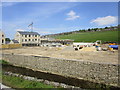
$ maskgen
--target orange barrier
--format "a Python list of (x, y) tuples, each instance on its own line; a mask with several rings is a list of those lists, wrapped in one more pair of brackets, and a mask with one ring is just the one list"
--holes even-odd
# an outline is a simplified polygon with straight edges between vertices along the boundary
[(109, 43), (109, 45), (116, 45), (116, 43)]

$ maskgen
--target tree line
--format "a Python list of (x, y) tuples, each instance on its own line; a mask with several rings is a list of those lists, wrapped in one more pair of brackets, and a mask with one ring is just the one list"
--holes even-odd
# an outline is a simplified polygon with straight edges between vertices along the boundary
[(66, 32), (54, 34), (44, 35), (48, 37), (60, 35), (67, 35), (75, 33), (86, 32), (90, 32), (103, 31), (116, 30), (118, 30), (118, 26), (109, 26), (111, 27), (99, 28), (94, 28), (82, 29), (69, 32)]

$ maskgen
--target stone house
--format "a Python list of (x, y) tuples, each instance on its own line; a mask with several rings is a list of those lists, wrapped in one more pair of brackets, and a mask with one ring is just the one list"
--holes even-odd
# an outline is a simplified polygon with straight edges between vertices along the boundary
[(15, 39), (13, 40), (16, 40), (20, 43), (18, 44), (22, 44), (22, 46), (39, 46), (41, 42), (40, 39), (40, 34), (36, 32), (20, 31), (17, 31), (15, 35)]
[(5, 33), (4, 35), (3, 31), (0, 30), (0, 45), (3, 44), (5, 44)]

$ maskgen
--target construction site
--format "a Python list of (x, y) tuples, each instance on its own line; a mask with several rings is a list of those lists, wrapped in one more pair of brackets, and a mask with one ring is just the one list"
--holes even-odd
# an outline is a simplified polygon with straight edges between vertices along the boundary
[[(40, 34), (36, 32), (17, 31), (19, 32), (16, 32), (15, 37), (14, 39), (8, 42), (5, 40), (5, 36), (4, 33), (1, 33), (2, 36), (0, 48), (1, 50), (0, 54), (2, 55), (1, 60), (4, 60), (10, 64), (8, 65), (3, 65), (3, 69), (4, 73), (2, 74), (8, 74), (13, 75), (20, 74), (16, 76), (18, 77), (22, 75), (24, 76), (22, 77), (27, 77), (32, 78), (32, 77), (36, 78), (41, 78), (43, 83), (43, 80), (46, 85), (53, 85), (52, 83), (54, 82), (54, 86), (57, 87), (61, 87), (65, 88), (69, 87), (74, 88), (72, 87), (85, 88), (97, 88), (95, 87), (103, 88), (103, 86), (108, 87), (110, 84), (110, 87), (115, 87), (115, 88), (119, 87), (118, 82), (118, 66), (119, 68), (118, 57), (119, 53), (118, 52), (119, 45), (118, 42), (114, 41), (107, 41), (99, 39), (92, 41), (86, 42), (88, 41), (82, 41), (76, 42), (76, 40), (69, 38), (65, 39), (61, 39), (53, 37), (44, 36), (44, 37), (40, 36)], [(46, 82), (47, 79), (47, 84)]]
[(108, 50), (108, 46), (110, 45), (106, 44), (102, 44), (101, 47), (102, 48), (98, 50), (98, 46), (96, 49), (96, 46), (82, 47), (82, 49), (76, 50), (76, 48), (72, 45), (67, 46), (65, 45), (61, 47), (39, 47), (41, 46), (37, 47), (25, 47), (13, 49), (3, 49), (2, 52), (3, 53), (16, 54), (31, 55), (43, 56), (52, 57), (58, 58), (71, 59), (84, 60), (96, 62), (114, 63), (117, 64), (118, 62), (118, 50), (116, 49), (112, 49), (112, 51), (110, 47)]
[(118, 38), (119, 28), (120, 24), (118, 22), (118, 8), (120, 3), (116, 2), (86, 2), (78, 0), (69, 0), (64, 2), (64, 0), (56, 2), (52, 1), (46, 2), (48, 1), (42, 2), (30, 2), (25, 0), (25, 2), (5, 2), (3, 1), (0, 6), (2, 9), (2, 21), (0, 29), (0, 63), (1, 69), (0, 76), (1, 84), (5, 85), (12, 89), (19, 89), (36, 88), (34, 89), (43, 88), (56, 88), (60, 89), (62, 88), (86, 90), (87, 89), (98, 89), (102, 90), (106, 89), (110, 90), (115, 89), (119, 90), (120, 88), (119, 76), (120, 68), (119, 55), (120, 55), (119, 51), (120, 45)]
[[(100, 39), (95, 42), (75, 42), (72, 40), (68, 39), (64, 40), (54, 39), (41, 39), (41, 42), (39, 36), (38, 37), (34, 37), (31, 35), (28, 39), (30, 41), (26, 41), (26, 37), (23, 36), (23, 43), (19, 43), (13, 42), (17, 40), (12, 41), (8, 44), (2, 44), (0, 47), (2, 52), (0, 52), (2, 56), (1, 60), (4, 60), (10, 63), (10, 65), (6, 66), (3, 65), (3, 70), (7, 71), (3, 74), (7, 73), (12, 72), (19, 74), (21, 74), (17, 76), (23, 75), (40, 78), (44, 79), (46, 85), (46, 80), (48, 80), (50, 84), (51, 81), (58, 84), (59, 84), (60, 87), (62, 82), (63, 83), (67, 85), (68, 88), (70, 84), (71, 85), (75, 87), (75, 86), (79, 88), (86, 88), (85, 83), (87, 83), (87, 88), (96, 88), (98, 85), (100, 89), (103, 86), (107, 87), (107, 85), (111, 85), (111, 87), (119, 87), (118, 82), (118, 64), (119, 66), (118, 59), (118, 43), (114, 42), (112, 42), (102, 43)], [(37, 38), (36, 41), (32, 41), (34, 39), (32, 38)], [(61, 86), (64, 88), (66, 88), (66, 86)], [(32, 44), (36, 44), (37, 45), (32, 45)], [(39, 41), (40, 42), (36, 43), (38, 41)], [(48, 82), (47, 85), (49, 85)], [(24, 40), (25, 37), (25, 42)]]

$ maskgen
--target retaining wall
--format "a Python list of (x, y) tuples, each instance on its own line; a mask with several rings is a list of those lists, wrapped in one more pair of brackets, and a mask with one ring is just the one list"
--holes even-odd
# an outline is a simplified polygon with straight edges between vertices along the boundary
[(118, 86), (118, 64), (99, 63), (89, 62), (90, 61), (76, 60), (70, 60), (54, 58), (49, 57), (35, 56), (16, 55), (12, 54), (3, 54), (2, 56), (3, 60), (6, 60), (10, 62), (11, 64), (19, 66), (24, 67), (38, 71), (47, 72), (64, 76), (74, 77), (79, 79), (88, 80), (94, 82), (101, 83), (109, 85)]

